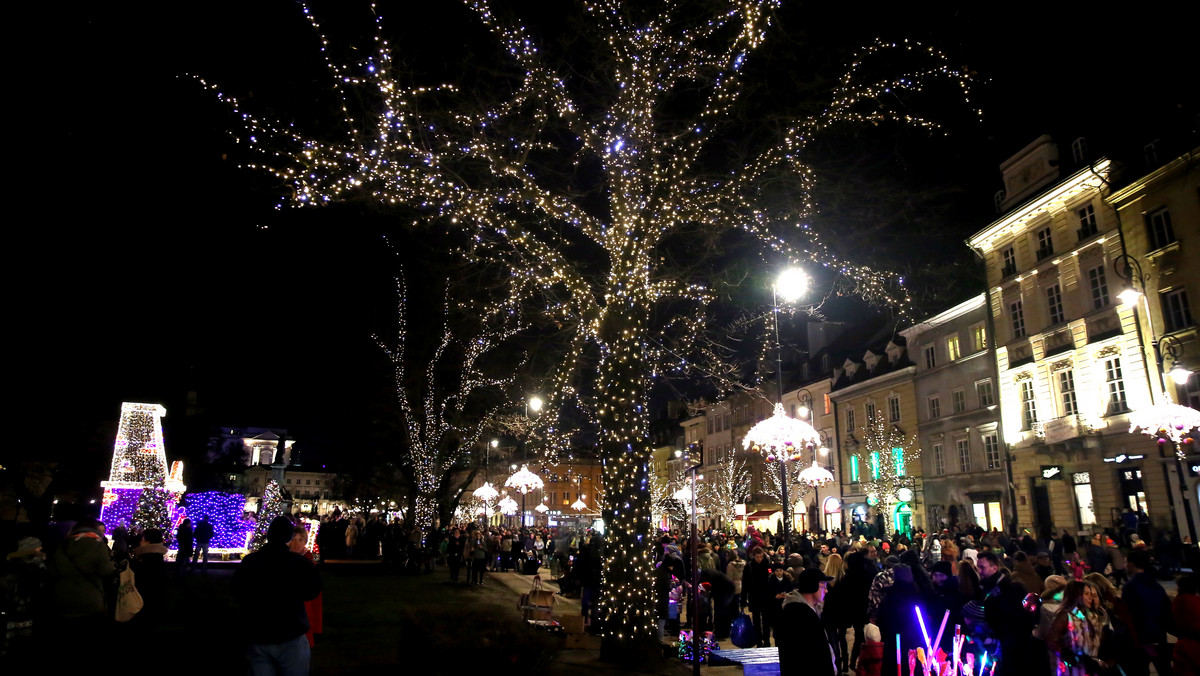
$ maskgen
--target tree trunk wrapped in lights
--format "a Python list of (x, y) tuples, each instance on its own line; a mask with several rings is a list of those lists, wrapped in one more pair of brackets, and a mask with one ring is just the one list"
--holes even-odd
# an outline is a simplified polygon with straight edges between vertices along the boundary
[[(824, 245), (810, 225), (814, 172), (802, 157), (812, 139), (830, 124), (893, 121), (934, 128), (896, 97), (942, 79), (964, 94), (970, 81), (937, 52), (913, 43), (875, 44), (861, 53), (820, 114), (786, 123), (768, 136), (744, 133), (745, 119), (733, 114), (745, 87), (745, 65), (766, 37), (778, 0), (717, 3), (710, 18), (697, 17), (696, 8), (669, 1), (653, 11), (612, 0), (584, 0), (595, 50), (567, 49), (558, 64), (522, 24), (504, 19), (488, 0), (465, 1), (500, 44), (502, 56), (486, 65), (504, 69), (485, 83), (487, 90), (463, 96), (456, 85), (411, 85), (412, 75), (399, 70), (390, 42), (380, 27), (375, 52), (356, 64), (334, 63), (330, 50), (322, 48), (342, 109), (345, 138), (329, 142), (252, 114), (223, 92), (247, 128), (242, 141), (264, 159), (248, 167), (268, 171), (290, 187), (291, 206), (315, 206), (357, 198), (419, 210), (425, 218), (467, 235), (462, 248), (467, 257), (507, 267), (568, 336), (539, 427), (561, 429), (556, 410), (575, 400), (601, 432), (608, 536), (603, 575), (606, 655), (638, 645), (653, 649), (655, 641), (650, 550), (648, 396), (652, 375), (693, 372), (694, 362), (680, 357), (710, 353), (705, 311), (716, 296), (709, 282), (661, 250), (669, 236), (718, 243), (722, 234), (738, 232), (761, 241), (771, 257), (792, 263), (806, 261), (833, 271), (830, 294), (856, 294), (904, 313), (910, 299), (899, 278), (846, 261)], [(892, 52), (923, 62), (912, 72), (884, 78), (862, 75), (867, 61), (886, 63)], [(580, 392), (580, 383), (598, 367), (599, 378), (594, 392)], [(728, 143), (738, 137), (756, 145), (730, 153)], [(441, 459), (421, 468), (422, 488)], [(786, 199), (770, 197), (786, 177)], [(305, 6), (305, 15), (319, 31), (315, 14)], [(597, 63), (572, 63), (595, 56)]]

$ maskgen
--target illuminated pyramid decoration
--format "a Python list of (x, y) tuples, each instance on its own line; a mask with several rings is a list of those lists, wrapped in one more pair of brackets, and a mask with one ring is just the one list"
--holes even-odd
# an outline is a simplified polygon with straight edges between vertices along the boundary
[(173, 507), (178, 498), (186, 489), (182, 482), (182, 462), (175, 462), (168, 473), (161, 419), (167, 413), (162, 405), (124, 402), (121, 409), (121, 417), (112, 458), (109, 480), (100, 483), (105, 489), (102, 502), (101, 518), (109, 529), (128, 520), (136, 506), (143, 488), (163, 484), (169, 495), (168, 503)]

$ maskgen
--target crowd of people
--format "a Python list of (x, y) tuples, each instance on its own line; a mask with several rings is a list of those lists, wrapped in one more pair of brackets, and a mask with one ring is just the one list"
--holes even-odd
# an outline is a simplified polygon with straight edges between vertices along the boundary
[[(880, 538), (868, 528), (854, 534), (792, 533), (789, 549), (779, 537), (750, 528), (744, 535), (711, 531), (698, 535), (694, 553), (687, 534), (666, 533), (658, 544), (656, 585), (660, 628), (669, 635), (686, 625), (713, 632), (716, 639), (728, 639), (734, 626), (754, 627), (749, 633), (758, 647), (778, 646), (782, 673), (907, 675), (924, 670), (906, 656), (909, 650), (926, 646), (927, 639), (913, 607), (917, 607), (932, 633), (945, 617), (949, 628), (937, 648), (953, 655), (956, 626), (966, 638), (963, 654), (970, 653), (978, 665), (986, 658), (1000, 676), (1035, 674), (1141, 676), (1153, 665), (1158, 674), (1196, 674), (1200, 666), (1200, 598), (1195, 570), (1177, 578), (1177, 595), (1172, 601), (1160, 582), (1197, 558), (1190, 543), (1160, 566), (1154, 550), (1136, 533), (1097, 533), (1083, 545), (1070, 533), (1014, 536), (976, 528)], [(700, 588), (691, 588), (693, 560), (699, 571)]]

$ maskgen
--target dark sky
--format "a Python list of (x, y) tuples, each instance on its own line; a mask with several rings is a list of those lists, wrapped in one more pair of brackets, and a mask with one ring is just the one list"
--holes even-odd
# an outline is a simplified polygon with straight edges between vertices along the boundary
[[(184, 74), (202, 75), (254, 104), (265, 103), (309, 124), (328, 92), (308, 25), (293, 1), (260, 2), (65, 4), (12, 25), (32, 39), (9, 96), (10, 134), (20, 148), (18, 190), (10, 195), (9, 228), (30, 244), (9, 249), (11, 287), (18, 320), (9, 324), (18, 346), (10, 367), (31, 422), (20, 426), (18, 448), (75, 458), (100, 449), (99, 465), (107, 463), (108, 427), (125, 399), (166, 403), (168, 432), (184, 418), (183, 397), (193, 387), (213, 423), (288, 427), (300, 439), (353, 440), (367, 423), (368, 406), (386, 384), (369, 334), (391, 321), (389, 258), (380, 252), (377, 226), (349, 212), (275, 214), (270, 181), (237, 170), (229, 160), (228, 119)], [(780, 61), (826, 73), (853, 48), (874, 36), (919, 38), (938, 45), (977, 72), (984, 122), (963, 128), (914, 166), (931, 172), (930, 181), (957, 187), (955, 241), (986, 224), (1001, 161), (1043, 132), (1063, 139), (1094, 130), (1134, 134), (1147, 118), (1185, 102), (1194, 116), (1195, 57), (1186, 49), (1188, 20), (1128, 10), (1113, 18), (1076, 5), (976, 3), (943, 3), (785, 3), (771, 39), (788, 55)], [(487, 53), (458, 3), (443, 0), (416, 16), (401, 3), (381, 3), (398, 49), (417, 70), (453, 76), (464, 54)], [(371, 31), (369, 13), (319, 8), (334, 35)], [(524, 5), (548, 31), (559, 20)]]

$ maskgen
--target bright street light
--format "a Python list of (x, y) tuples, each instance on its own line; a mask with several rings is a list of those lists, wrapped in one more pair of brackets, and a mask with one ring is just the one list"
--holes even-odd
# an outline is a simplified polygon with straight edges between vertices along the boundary
[(799, 299), (807, 292), (809, 284), (809, 277), (803, 270), (796, 268), (787, 268), (779, 275), (775, 283), (775, 290), (782, 299), (787, 302), (793, 302)]
[(530, 411), (534, 413), (538, 413), (542, 409), (544, 402), (540, 397), (535, 395), (529, 398), (527, 404)]

